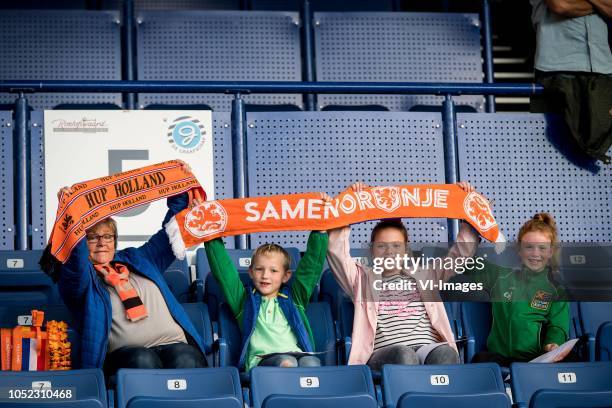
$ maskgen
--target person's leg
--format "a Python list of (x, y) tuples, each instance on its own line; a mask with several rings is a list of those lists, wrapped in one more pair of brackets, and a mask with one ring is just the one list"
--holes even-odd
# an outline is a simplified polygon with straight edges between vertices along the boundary
[(384, 364), (392, 364), (415, 365), (419, 364), (419, 361), (415, 351), (410, 347), (402, 345), (393, 345), (384, 347), (373, 352), (367, 364), (372, 370), (380, 371)]
[(139, 368), (154, 369), (163, 368), (162, 362), (156, 353), (150, 349), (142, 347), (122, 347), (108, 354), (107, 355), (104, 364), (104, 371), (108, 377), (114, 375), (119, 368)]
[(156, 352), (163, 364), (163, 368), (200, 368), (207, 367), (207, 363), (206, 360), (198, 348), (191, 345), (183, 343), (175, 343), (171, 344), (154, 347), (154, 351)]
[(491, 362), (496, 363), (501, 366), (507, 367), (511, 364), (513, 360), (496, 353), (488, 351), (482, 351), (476, 354), (475, 354), (470, 363), (480, 363)]
[(459, 364), (459, 356), (457, 352), (451, 347), (447, 344), (443, 344), (433, 349), (425, 359), (424, 364), (428, 365), (451, 364)]
[(275, 355), (275, 356), (264, 359), (257, 365), (262, 366), (273, 366), (290, 368), (294, 367), (298, 367), (298, 362), (296, 358), (290, 355)]
[(307, 355), (302, 357), (298, 360), (298, 366), (301, 367), (317, 367), (321, 366), (321, 362), (320, 359), (315, 356), (311, 356)]

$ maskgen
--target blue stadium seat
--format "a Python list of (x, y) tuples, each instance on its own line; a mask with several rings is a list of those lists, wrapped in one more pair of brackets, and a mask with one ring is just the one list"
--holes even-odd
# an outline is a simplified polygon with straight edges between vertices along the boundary
[[(431, 82), (483, 82), (483, 77), (479, 19), (477, 14), (445, 13), (366, 12), (314, 12), (315, 28), (316, 77), (321, 81)], [(441, 97), (418, 95), (318, 95), (319, 109), (331, 106), (378, 105), (393, 111), (408, 111), (417, 106), (441, 106)], [(474, 111), (483, 111), (484, 98), (480, 96), (453, 97), (459, 105), (467, 105)]]
[(0, 4), (0, 9), (16, 9), (20, 10), (29, 9), (82, 9), (86, 9), (86, 0), (56, 0), (51, 2), (47, 0), (7, 0)]
[(0, 251), (0, 305), (42, 307), (45, 305), (53, 305), (62, 304), (57, 288), (53, 281), (40, 268), (38, 262), (43, 251)]
[(217, 345), (213, 336), (213, 331), (211, 322), (206, 304), (200, 302), (195, 303), (181, 303), (194, 326), (202, 338), (207, 348), (207, 358), (209, 365), (219, 365), (218, 356), (213, 354), (213, 350), (216, 351)]
[[(136, 11), (137, 27), (137, 80), (206, 80), (227, 81), (235, 80), (302, 81), (300, 46), (299, 15), (294, 12), (206, 11), (197, 10), (182, 11)], [(142, 105), (159, 104), (206, 105), (216, 111), (230, 112), (232, 95), (219, 94), (154, 94), (147, 93), (139, 95), (139, 101)], [(300, 109), (303, 104), (300, 94), (261, 94), (244, 96), (247, 104), (270, 105), (293, 105)], [(183, 49), (191, 49), (190, 53), (183, 53)]]
[(342, 406), (354, 408), (377, 408), (374, 386), (369, 368), (365, 366), (340, 366), (337, 367), (299, 368), (255, 367), (251, 372), (251, 400), (253, 408), (283, 408), (287, 407), (300, 408), (310, 407), (327, 408)]
[[(134, 0), (134, 9), (137, 10), (240, 10), (240, 0)], [(102, 0), (101, 9), (115, 9), (122, 10), (123, 0)]]
[(120, 369), (117, 374), (117, 408), (172, 408), (176, 407), (195, 408), (243, 408), (242, 390), (237, 369), (232, 367), (224, 368), (186, 369), (155, 370), (147, 369)]
[[(398, 8), (396, 1), (390, 0), (378, 1), (374, 2), (370, 0), (334, 0), (330, 1), (322, 0), (314, 0), (310, 2), (312, 11), (393, 11)], [(300, 11), (302, 3), (300, 0), (251, 0), (250, 4), (252, 10), (269, 10)]]
[[(316, 352), (326, 352), (317, 356), (321, 361), (322, 365), (336, 365), (338, 362), (337, 350), (336, 346), (337, 342), (336, 336), (330, 310), (328, 303), (309, 303), (306, 312), (313, 334)], [(219, 357), (224, 360), (227, 365), (237, 366), (239, 362), (240, 350), (242, 335), (238, 325), (227, 304), (221, 304), (219, 308), (219, 318), (218, 322), (219, 334), (227, 348), (227, 351), (223, 350), (223, 355)]]
[(317, 356), (321, 361), (322, 365), (330, 366), (338, 364), (337, 343), (336, 332), (334, 328), (334, 323), (331, 311), (328, 303), (322, 302), (317, 303), (310, 303), (307, 308), (306, 312), (313, 334), (315, 342), (315, 347), (316, 351), (326, 353)]
[[(121, 19), (118, 11), (77, 10), (4, 10), (0, 15), (0, 38), (9, 39), (11, 46), (0, 47), (0, 75), (3, 79), (78, 80), (121, 80), (121, 49), (120, 45)], [(50, 109), (60, 104), (108, 104), (117, 108), (122, 106), (122, 94), (96, 93), (37, 93), (27, 96), (29, 104), (37, 109)], [(0, 93), (0, 104), (14, 103), (15, 94)]]
[(510, 407), (511, 403), (506, 393), (500, 369), (497, 364), (485, 363), (487, 364), (455, 365), (424, 365), (418, 366), (396, 365), (384, 365), (382, 371), (382, 389), (385, 407), (392, 408), (428, 407), (433, 408), (443, 407), (468, 408), (491, 407)]
[(612, 361), (612, 321), (603, 324), (599, 327), (596, 338), (596, 360), (601, 361)]
[(578, 306), (581, 328), (581, 334), (587, 338), (587, 344), (589, 360), (594, 361), (599, 358), (596, 356), (603, 354), (604, 359), (609, 359), (609, 348), (612, 343), (612, 338), (609, 326), (612, 325), (612, 302), (579, 302)]
[(515, 404), (520, 408), (526, 407), (539, 408), (578, 407), (610, 407), (612, 402), (612, 362), (591, 362), (587, 363), (562, 363), (550, 364), (516, 363), (511, 364), (512, 393)]
[(59, 396), (66, 395), (69, 389), (72, 399), (64, 398), (50, 399), (14, 400), (10, 402), (4, 400), (1, 404), (3, 408), (24, 408), (33, 407), (60, 408), (64, 407), (85, 408), (107, 408), (107, 392), (105, 387), (104, 376), (100, 369), (85, 369), (84, 370), (11, 372), (5, 371), (0, 372), (0, 387), (3, 391), (3, 399), (6, 398), (8, 390), (19, 390), (38, 389), (42, 387), (40, 393), (46, 389), (57, 390)]
[(484, 302), (461, 302), (461, 317), (463, 324), (464, 333), (467, 338), (466, 352), (466, 362), (469, 363), (477, 352), (486, 350), (486, 346), (492, 322), (492, 313), (490, 303)]
[(192, 282), (190, 269), (186, 259), (180, 260), (176, 259), (164, 272), (163, 275), (172, 292), (180, 302), (201, 301), (203, 297), (203, 291), (204, 285), (203, 281), (196, 280)]
[(609, 242), (600, 244), (564, 244), (561, 249), (560, 263), (559, 267), (562, 283), (565, 287), (570, 299), (578, 301), (605, 301), (612, 302), (612, 246)]

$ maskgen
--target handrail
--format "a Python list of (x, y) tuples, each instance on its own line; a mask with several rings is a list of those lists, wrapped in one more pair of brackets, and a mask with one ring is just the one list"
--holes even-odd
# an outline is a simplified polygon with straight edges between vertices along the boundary
[(0, 92), (19, 93), (54, 92), (89, 92), (98, 93), (121, 92), (156, 93), (239, 93), (243, 94), (256, 93), (319, 93), (332, 94), (336, 93), (347, 94), (422, 94), (445, 95), (531, 95), (540, 94), (544, 91), (541, 85), (533, 83), (452, 83), (400, 82), (284, 82), (262, 81), (149, 81), (95, 80), (0, 80)]

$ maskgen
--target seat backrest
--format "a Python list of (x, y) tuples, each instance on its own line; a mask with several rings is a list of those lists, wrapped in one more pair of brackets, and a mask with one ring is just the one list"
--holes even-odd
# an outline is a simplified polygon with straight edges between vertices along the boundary
[(38, 262), (42, 254), (41, 250), (32, 250), (28, 251), (0, 251), (0, 304), (16, 306), (22, 305), (26, 306), (41, 307), (45, 305), (49, 305), (62, 304), (57, 287), (48, 275), (41, 270)]
[(595, 335), (602, 324), (612, 321), (612, 302), (578, 302), (578, 308), (582, 332), (584, 334), (588, 334)]
[[(121, 80), (121, 19), (119, 11), (81, 10), (3, 10), (0, 16), (0, 38), (10, 39), (10, 46), (0, 47), (0, 77), (6, 80), (14, 79), (67, 80)], [(97, 93), (46, 93), (27, 95), (28, 103), (38, 109), (50, 109), (59, 104), (106, 103), (120, 107), (122, 103), (121, 94)], [(15, 99), (15, 94), (0, 93), (0, 104), (13, 103)]]
[(172, 292), (179, 302), (188, 302), (192, 300), (190, 291), (191, 285), (191, 275), (189, 266), (186, 259), (181, 260), (177, 259), (164, 271), (163, 276)]
[(354, 303), (350, 300), (345, 300), (340, 305), (339, 317), (338, 321), (340, 326), (340, 333), (343, 338), (352, 336), (354, 315)]
[(566, 363), (544, 364), (522, 363), (514, 363), (510, 366), (512, 382), (512, 394), (515, 402), (526, 407), (532, 397), (538, 390), (561, 391), (612, 391), (612, 362), (589, 362), (587, 363)]
[[(442, 82), (483, 82), (483, 76), (479, 19), (477, 14), (388, 12), (314, 12), (315, 27), (316, 76), (319, 81)], [(394, 111), (408, 111), (416, 105), (441, 105), (441, 97), (425, 95), (326, 95), (317, 97), (320, 108), (330, 105), (380, 105)], [(469, 105), (475, 110), (483, 111), (483, 98), (479, 96), (455, 97), (455, 103)], [(336, 51), (342, 49), (341, 54)]]
[(612, 361), (612, 321), (602, 324), (599, 328), (596, 337), (596, 359), (599, 361)]
[(451, 365), (418, 365), (414, 366), (402, 365), (384, 365), (382, 371), (382, 389), (384, 400), (386, 406), (395, 406), (403, 394), (408, 393), (460, 394), (470, 394), (496, 392), (506, 392), (499, 365), (491, 363), (483, 364)]
[(330, 305), (334, 320), (338, 320), (340, 315), (340, 306), (343, 301), (350, 301), (350, 299), (340, 286), (337, 281), (331, 270), (327, 269), (322, 273), (320, 281), (320, 287), (319, 300), (327, 303)]
[(231, 366), (238, 366), (240, 356), (242, 340), (242, 334), (238, 324), (231, 311), (226, 303), (222, 303), (219, 307), (218, 321), (219, 333), (219, 337), (223, 338), (226, 342), (228, 347), (227, 364)]
[(473, 344), (468, 343), (468, 353), (467, 358), (469, 362), (476, 352), (486, 349), (486, 344), (492, 323), (492, 319), (491, 304), (486, 302), (461, 302), (461, 317), (463, 325), (463, 329), (465, 336), (474, 340)]
[(206, 304), (200, 302), (195, 303), (181, 303), (184, 309), (191, 321), (202, 338), (207, 347), (212, 347), (213, 341), (213, 334), (211, 322)]
[[(187, 11), (159, 10), (152, 11), (140, 10), (136, 13), (137, 27), (137, 80), (195, 80), (230, 81), (235, 80), (302, 81), (302, 74), (300, 51), (300, 23), (299, 14), (294, 12), (215, 11), (191, 10)], [(155, 104), (206, 104), (216, 111), (230, 112), (232, 95), (216, 94), (156, 94), (146, 93), (139, 96), (140, 103), (144, 105)], [(269, 94), (265, 95), (246, 95), (245, 102), (257, 104), (290, 104), (300, 107), (304, 104), (300, 94)], [(186, 48), (192, 51), (186, 54), (180, 50)]]
[(317, 355), (323, 365), (337, 365), (337, 361), (336, 338), (331, 310), (329, 304), (325, 302), (319, 302), (317, 303), (310, 303), (307, 307), (306, 312), (311, 328), (315, 342), (314, 346), (316, 351), (326, 353)]
[[(324, 407), (340, 406), (363, 407), (376, 407), (376, 400), (373, 382), (371, 376), (370, 369), (366, 366), (354, 365), (350, 366), (335, 366), (307, 368), (300, 367), (290, 369), (275, 367), (254, 367), (251, 372), (251, 401), (254, 408), (279, 406), (281, 402), (291, 401), (291, 406), (305, 406), (310, 400), (311, 406)], [(282, 400), (280, 396), (289, 398)]]
[(234, 367), (226, 367), (222, 368), (190, 369), (164, 369), (160, 370), (148, 369), (120, 369), (117, 374), (117, 398), (118, 408), (167, 408), (177, 406), (193, 408), (202, 407), (242, 408), (243, 404), (242, 393), (238, 370)]
[[(45, 399), (45, 407), (56, 408), (67, 406), (67, 401), (72, 406), (80, 408), (107, 408), (107, 394), (103, 372), (99, 369), (83, 369), (81, 370), (57, 371), (28, 371), (12, 372), (4, 371), (0, 372), (0, 388), (7, 390), (26, 390), (31, 389), (40, 390), (39, 395), (51, 391), (51, 395)], [(43, 401), (42, 397), (36, 401)], [(58, 394), (53, 395), (56, 389)], [(1, 405), (6, 407), (6, 402)], [(57, 398), (55, 402), (50, 401)]]
[(608, 243), (601, 243), (599, 244), (564, 244), (561, 249), (559, 266), (560, 280), (571, 299), (582, 301), (607, 301), (612, 302), (612, 245)]

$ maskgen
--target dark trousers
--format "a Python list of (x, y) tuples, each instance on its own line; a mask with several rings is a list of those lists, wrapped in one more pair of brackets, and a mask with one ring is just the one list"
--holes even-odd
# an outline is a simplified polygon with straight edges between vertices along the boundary
[(197, 347), (183, 343), (174, 343), (172, 344), (158, 346), (150, 348), (140, 347), (123, 347), (113, 351), (106, 356), (104, 367), (104, 371), (107, 376), (114, 375), (119, 368), (142, 368), (151, 369), (174, 368), (201, 368), (207, 366), (206, 360), (203, 355)]

